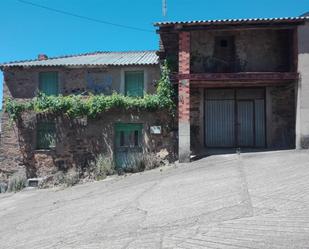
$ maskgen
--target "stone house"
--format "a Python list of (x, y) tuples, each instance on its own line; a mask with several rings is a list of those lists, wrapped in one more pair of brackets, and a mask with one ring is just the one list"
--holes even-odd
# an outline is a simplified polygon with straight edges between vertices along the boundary
[[(0, 148), (0, 171), (5, 172), (10, 172), (25, 165), (29, 176), (38, 177), (50, 174), (58, 170), (66, 170), (72, 167), (83, 167), (97, 155), (103, 153), (115, 158), (117, 164), (123, 164), (128, 154), (147, 152), (158, 153), (165, 156), (170, 156), (175, 153), (170, 145), (175, 143), (173, 139), (173, 131), (168, 127), (172, 118), (164, 112), (146, 112), (134, 111), (129, 113), (123, 110), (111, 110), (92, 120), (85, 118), (71, 119), (65, 116), (42, 115), (28, 112), (23, 114), (22, 121), (15, 125), (10, 122), (8, 115), (4, 114), (2, 119), (3, 129)], [(34, 98), (39, 91), (47, 95), (98, 94), (110, 95), (115, 92), (128, 96), (136, 96), (141, 97), (146, 93), (155, 93), (157, 81), (160, 77), (160, 70), (158, 58), (155, 51), (135, 51), (133, 52), (100, 52), (52, 58), (40, 54), (37, 60), (7, 63), (1, 66), (4, 76), (4, 98), (9, 97), (22, 101)]]
[(173, 66), (174, 83), (178, 85), (179, 161), (189, 161), (191, 154), (201, 155), (229, 148), (271, 149), (308, 148), (309, 144), (309, 23), (308, 17), (291, 18), (208, 20), (181, 22), (166, 22), (156, 23), (157, 32), (160, 36), (160, 46), (159, 55), (161, 59), (167, 58)]
[(2, 120), (3, 130), (0, 148), (0, 163), (2, 172), (16, 169), (16, 165), (26, 165), (28, 170), (38, 177), (53, 171), (78, 165), (100, 153), (107, 153), (121, 162), (127, 153), (131, 153), (144, 151), (164, 154), (173, 159), (175, 153), (181, 162), (187, 162), (193, 154), (201, 156), (237, 148), (252, 150), (301, 149), (309, 147), (309, 57), (309, 17), (304, 17), (290, 18), (209, 20), (182, 22), (163, 22), (155, 24), (160, 38), (160, 47), (158, 51), (104, 53), (96, 53), (47, 59), (43, 54), (37, 60), (2, 64), (1, 68), (4, 73), (4, 96), (22, 100), (33, 98), (38, 90), (51, 94), (82, 94), (86, 92), (110, 94), (113, 90), (125, 95), (142, 96), (144, 92), (153, 93), (160, 74), (159, 63), (166, 59), (170, 64), (172, 82), (177, 89), (178, 103), (178, 110), (176, 119), (165, 112), (144, 112), (130, 113), (114, 109), (94, 120), (89, 120), (82, 118), (72, 121), (62, 117), (42, 116), (29, 113), (24, 113), (22, 125), (18, 127), (9, 125), (8, 117), (5, 113)]

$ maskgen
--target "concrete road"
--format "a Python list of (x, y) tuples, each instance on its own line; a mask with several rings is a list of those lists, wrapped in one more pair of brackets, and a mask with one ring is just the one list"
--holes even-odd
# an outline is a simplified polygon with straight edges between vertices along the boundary
[(155, 248), (220, 248), (238, 249), (247, 248), (251, 249), (272, 248), (309, 248), (309, 152), (282, 151), (249, 154), (213, 156), (185, 165), (154, 170), (125, 177), (117, 177), (94, 183), (85, 184), (62, 190), (58, 189), (24, 191), (16, 194), (0, 194), (0, 248), (120, 248), (150, 249)]

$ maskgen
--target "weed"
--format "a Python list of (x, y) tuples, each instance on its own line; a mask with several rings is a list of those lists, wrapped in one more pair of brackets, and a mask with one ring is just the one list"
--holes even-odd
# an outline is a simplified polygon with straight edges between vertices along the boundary
[(5, 193), (7, 191), (8, 185), (8, 184), (4, 182), (0, 182), (0, 193)]
[(9, 178), (7, 191), (10, 192), (16, 192), (22, 190), (24, 188), (25, 188), (27, 180), (26, 176), (23, 174), (18, 173), (14, 174)]
[(133, 155), (128, 157), (123, 168), (123, 171), (128, 172), (134, 173), (139, 172), (146, 170), (150, 170), (159, 167), (161, 164), (162, 163), (160, 158), (153, 153), (149, 153), (145, 154), (135, 154)]
[(77, 171), (73, 170), (71, 171), (66, 174), (65, 175), (63, 180), (65, 185), (68, 187), (74, 186), (75, 185), (79, 182), (80, 178), (80, 175)]
[(99, 154), (95, 159), (95, 160), (90, 163), (90, 171), (92, 172), (93, 176), (96, 180), (101, 180), (105, 178), (107, 177), (105, 176), (111, 175), (115, 173), (115, 167), (114, 162), (112, 158), (104, 154)]

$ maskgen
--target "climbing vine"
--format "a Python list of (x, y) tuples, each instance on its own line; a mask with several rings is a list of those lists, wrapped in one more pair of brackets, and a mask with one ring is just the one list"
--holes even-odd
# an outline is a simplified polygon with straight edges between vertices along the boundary
[(5, 102), (5, 110), (9, 115), (12, 120), (16, 120), (21, 117), (21, 114), (26, 111), (33, 111), (37, 113), (49, 113), (62, 115), (64, 114), (73, 118), (84, 116), (91, 118), (95, 118), (98, 114), (103, 113), (114, 108), (117, 108), (127, 110), (144, 110), (153, 111), (163, 109), (174, 113), (175, 107), (173, 89), (169, 77), (169, 68), (166, 61), (165, 61), (161, 68), (161, 77), (158, 82), (156, 94), (145, 94), (143, 98), (125, 96), (118, 93), (114, 93), (111, 95), (92, 95), (84, 96), (80, 95), (56, 96), (48, 96), (40, 92), (35, 98), (25, 102), (20, 102), (11, 98), (7, 98)]

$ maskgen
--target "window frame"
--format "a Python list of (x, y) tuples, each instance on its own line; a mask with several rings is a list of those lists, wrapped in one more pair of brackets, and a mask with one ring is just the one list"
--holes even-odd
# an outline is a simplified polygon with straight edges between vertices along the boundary
[[(115, 140), (115, 147), (122, 148), (141, 148), (143, 145), (142, 146), (143, 129), (143, 123), (124, 123), (120, 122), (122, 123), (116, 123), (114, 124)], [(127, 133), (126, 135), (125, 130), (130, 130), (130, 132), (132, 132), (133, 139), (134, 144), (127, 144), (128, 141), (126, 139)], [(119, 137), (119, 141), (117, 141), (118, 139)]]
[(135, 67), (127, 67), (121, 68), (121, 74), (120, 72), (121, 79), (119, 92), (125, 96), (126, 95), (125, 86), (125, 73), (127, 72), (138, 71), (142, 71), (144, 76), (143, 79), (144, 83), (143, 96), (148, 92), (148, 87), (149, 89), (148, 83), (149, 85), (148, 72), (148, 68), (143, 67), (139, 67), (137, 66)]
[[(139, 98), (137, 97), (143, 98), (145, 94), (145, 75), (144, 70), (130, 70), (128, 71), (124, 71), (124, 95), (127, 96), (135, 97)], [(127, 84), (127, 74), (131, 74), (129, 73), (134, 74), (134, 73), (138, 74), (142, 74), (142, 81), (143, 79), (142, 86), (142, 91), (141, 95), (136, 95), (138, 96), (132, 95), (128, 95)]]
[[(57, 134), (56, 129), (56, 123), (52, 121), (39, 120), (36, 124), (36, 141), (35, 146), (36, 144), (36, 150), (51, 150), (55, 149), (56, 145), (56, 138)], [(42, 132), (47, 132), (45, 131), (49, 131), (49, 133), (54, 133), (52, 134), (53, 138), (53, 141), (49, 144), (45, 146), (43, 141), (40, 141), (41, 138), (42, 140)], [(50, 126), (49, 128), (44, 127), (49, 125)], [(48, 133), (44, 134), (47, 135)], [(51, 126), (52, 128), (50, 129)], [(53, 132), (50, 132), (51, 131)]]
[[(55, 96), (59, 95), (60, 91), (60, 85), (59, 80), (60, 82), (59, 72), (57, 71), (42, 71), (38, 73), (38, 90), (43, 93), (49, 96)], [(56, 94), (49, 94), (42, 91), (42, 86), (40, 85), (44, 84), (42, 82), (42, 75), (47, 74), (49, 73), (52, 73), (56, 74), (57, 81), (56, 85), (57, 83), (56, 92), (57, 90)]]

